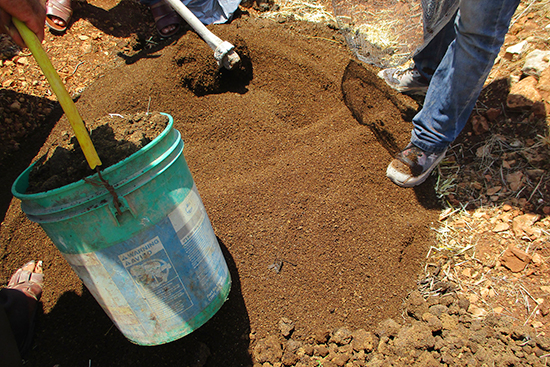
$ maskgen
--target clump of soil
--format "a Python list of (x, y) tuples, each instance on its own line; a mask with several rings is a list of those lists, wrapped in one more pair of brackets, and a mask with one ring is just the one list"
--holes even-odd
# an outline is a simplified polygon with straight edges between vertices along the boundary
[[(203, 53), (195, 53), (189, 56), (188, 52), (179, 52), (175, 57), (175, 61), (177, 65), (182, 67), (181, 83), (185, 87), (192, 91), (195, 95), (200, 96), (229, 92), (244, 93), (247, 91), (246, 87), (253, 78), (253, 69), (249, 51), (245, 41), (238, 36), (234, 41), (235, 51), (240, 56), (240, 63), (230, 70), (218, 66), (216, 61), (212, 55)], [(182, 40), (182, 45), (181, 50), (195, 49), (200, 48), (203, 42), (197, 35), (193, 34), (189, 37)]]
[(496, 315), (481, 319), (472, 317), (468, 310), (470, 303), (467, 298), (451, 294), (431, 296), (425, 299), (419, 291), (413, 291), (405, 301), (404, 314), (406, 322), (400, 323), (389, 317), (372, 330), (338, 327), (332, 330), (320, 329), (304, 338), (293, 337), (294, 322), (287, 318), (282, 318), (279, 323), (280, 335), (273, 334), (257, 341), (253, 350), (254, 366), (276, 366), (280, 365), (301, 367), (312, 366), (439, 366), (443, 365), (464, 366), (473, 365), (520, 366), (545, 366), (544, 355), (548, 355), (550, 348), (550, 338), (539, 334), (530, 326), (512, 327), (511, 319)]
[[(94, 146), (102, 162), (100, 169), (102, 170), (121, 161), (141, 149), (157, 137), (166, 127), (169, 120), (167, 116), (157, 112), (153, 113), (142, 112), (125, 116), (117, 114), (113, 114), (98, 119), (89, 125), (91, 131), (90, 136)], [(88, 164), (75, 136), (70, 137), (68, 132), (64, 132), (62, 139), (58, 146), (53, 145), (35, 164), (29, 176), (29, 186), (26, 192), (30, 194), (55, 189), (80, 180), (94, 173)]]

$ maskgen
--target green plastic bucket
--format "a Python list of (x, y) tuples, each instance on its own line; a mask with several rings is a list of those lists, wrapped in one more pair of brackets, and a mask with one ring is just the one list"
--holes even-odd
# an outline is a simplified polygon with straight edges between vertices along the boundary
[[(50, 191), (33, 194), (25, 194), (32, 165), (19, 176), (12, 186), (12, 194), (21, 200), (21, 207), (31, 221), (38, 222), (120, 331), (131, 341), (140, 345), (158, 345), (178, 339), (190, 333), (205, 323), (217, 312), (228, 297), (231, 284), (228, 268), (182, 152), (184, 145), (179, 132), (173, 128), (173, 118), (169, 114), (169, 124), (158, 137), (134, 154), (103, 171), (101, 176), (113, 186), (121, 204), (120, 212), (115, 208), (113, 196), (107, 189), (81, 180)], [(98, 176), (94, 174), (86, 179), (98, 182)]]

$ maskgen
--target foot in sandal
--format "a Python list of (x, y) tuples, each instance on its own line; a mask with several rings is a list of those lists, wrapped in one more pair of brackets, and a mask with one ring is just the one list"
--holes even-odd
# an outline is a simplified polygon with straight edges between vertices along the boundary
[(154, 18), (158, 33), (162, 37), (166, 38), (171, 36), (178, 32), (180, 28), (181, 24), (181, 19), (177, 13), (173, 9), (165, 0), (160, 0), (150, 6), (151, 11)]
[(12, 275), (7, 287), (9, 289), (16, 289), (22, 291), (26, 295), (36, 301), (40, 300), (42, 294), (43, 282), (43, 276), (42, 261), (34, 262), (36, 261), (30, 261)]
[[(23, 356), (31, 349), (35, 315), (38, 308), (38, 302), (42, 296), (43, 282), (43, 276), (42, 261), (36, 262), (30, 261), (13, 274), (8, 284), (5, 288), (0, 289), (0, 340), (2, 340), (0, 347), (1, 355), (11, 361), (17, 360), (17, 356)], [(15, 344), (16, 348), (7, 348), (6, 345), (14, 346)], [(2, 344), (5, 340), (7, 344)]]
[(71, 5), (71, 0), (48, 0), (46, 6), (46, 14), (47, 12), (46, 24), (52, 32), (53, 31), (59, 33), (66, 31), (69, 22), (73, 12)]

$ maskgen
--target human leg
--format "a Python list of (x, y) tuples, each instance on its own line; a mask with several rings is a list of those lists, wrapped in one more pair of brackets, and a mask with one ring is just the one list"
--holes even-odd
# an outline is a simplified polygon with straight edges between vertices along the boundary
[[(399, 68), (390, 68), (381, 70), (378, 74), (389, 86), (399, 92), (414, 95), (425, 95), (427, 91), (429, 83), (434, 72), (444, 56), (449, 45), (455, 39), (455, 25), (456, 11), (454, 16), (448, 17), (439, 21), (447, 20), (447, 22), (439, 32), (434, 36), (425, 33), (424, 38), (428, 40), (426, 45), (413, 56), (413, 62), (407, 69)], [(426, 1), (431, 4), (433, 1)]]
[(449, 46), (441, 62), (432, 77), (423, 108), (413, 119), (414, 126), (411, 141), (414, 145), (428, 152), (441, 152), (454, 140), (462, 130), (466, 123), (503, 42), (512, 16), (520, 0), (494, 0), (481, 2), (474, 0), (461, 1), (456, 23), (456, 38)]
[[(9, 320), (0, 301), (0, 355), (2, 359), (2, 365), (8, 367), (18, 367), (22, 366), (22, 361), (19, 352), (16, 340), (15, 340)], [(1, 290), (0, 292), (0, 298), (1, 296)]]
[(449, 46), (456, 36), (456, 32), (455, 28), (456, 24), (456, 12), (438, 33), (418, 52), (413, 57), (413, 61), (416, 68), (421, 75), (429, 81), (445, 55)]
[[(520, 0), (494, 0), (481, 2), (474, 0), (463, 0), (460, 4), (459, 12), (456, 19), (456, 38), (450, 44), (443, 58), (431, 79), (423, 108), (413, 119), (413, 127), (411, 143), (426, 155), (435, 154), (442, 158), (442, 154), (463, 129), (466, 123), (503, 42), (512, 16)], [(397, 174), (408, 176), (407, 182), (411, 187), (422, 183), (430, 172), (436, 167), (440, 160), (432, 160), (423, 167), (422, 178), (414, 173), (411, 166), (404, 166), (400, 160), (396, 159), (388, 165), (387, 176), (400, 186), (403, 179), (396, 180)]]

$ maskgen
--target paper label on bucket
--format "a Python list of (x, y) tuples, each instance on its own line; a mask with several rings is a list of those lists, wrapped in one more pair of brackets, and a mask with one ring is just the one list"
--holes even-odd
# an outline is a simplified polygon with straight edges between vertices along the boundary
[[(194, 186), (183, 201), (164, 219), (128, 240), (96, 252), (90, 258), (90, 254), (66, 255), (67, 259), (83, 279), (90, 290), (124, 334), (140, 332), (149, 335), (177, 328), (183, 335), (193, 330), (182, 330), (187, 322), (202, 312), (221, 291), (228, 279), (228, 269), (203, 205)], [(118, 313), (125, 318), (122, 324), (117, 321)], [(85, 264), (82, 274), (77, 269)], [(123, 324), (128, 322), (134, 326)]]

